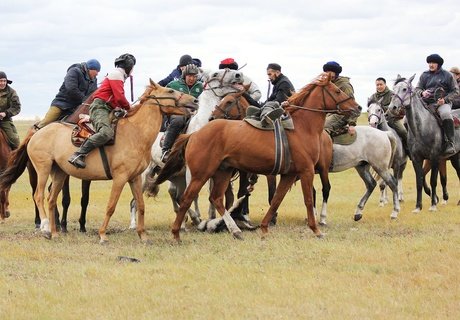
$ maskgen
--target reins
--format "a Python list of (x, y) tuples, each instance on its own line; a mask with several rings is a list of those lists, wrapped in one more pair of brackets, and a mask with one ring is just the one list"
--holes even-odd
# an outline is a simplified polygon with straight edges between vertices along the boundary
[[(337, 101), (329, 91), (323, 86), (322, 88), (323, 98), (323, 104), (321, 108), (322, 109), (315, 108), (311, 108), (305, 107), (289, 104), (289, 107), (292, 107), (298, 109), (315, 112), (326, 113), (339, 113), (344, 111), (340, 108), (340, 104), (344, 103), (347, 101), (352, 99), (352, 97), (348, 97), (345, 99), (341, 101)], [(334, 101), (336, 105), (336, 109), (334, 110), (327, 110), (326, 107), (325, 97), (325, 93), (327, 93)], [(304, 98), (304, 101), (310, 94), (313, 90), (313, 88), (307, 92)], [(315, 83), (314, 87), (318, 86)]]

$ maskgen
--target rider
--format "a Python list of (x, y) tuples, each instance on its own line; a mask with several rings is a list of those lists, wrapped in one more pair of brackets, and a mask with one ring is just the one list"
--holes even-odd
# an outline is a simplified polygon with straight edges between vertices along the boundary
[[(245, 75), (243, 75), (243, 85), (251, 84), (247, 92), (251, 98), (255, 101), (255, 103), (251, 101), (250, 104), (253, 105), (257, 105), (257, 104), (260, 99), (262, 95), (260, 90), (256, 83), (251, 80), (250, 78)], [(219, 65), (219, 69), (223, 69), (227, 68), (233, 70), (238, 70), (238, 63), (232, 58), (227, 58), (223, 60), (222, 60)]]
[[(170, 82), (167, 87), (189, 94), (197, 98), (203, 91), (203, 83), (197, 80), (199, 69), (195, 64), (188, 64), (183, 70), (181, 79)], [(161, 161), (166, 162), (171, 149), (177, 137), (186, 126), (189, 117), (182, 115), (170, 115), (169, 125), (166, 131), (163, 143)]]
[(97, 89), (97, 76), (101, 69), (100, 63), (95, 59), (91, 59), (86, 62), (73, 64), (67, 70), (67, 72), (63, 82), (57, 94), (44, 118), (35, 126), (38, 130), (50, 123), (60, 119), (64, 116), (69, 115), (74, 112), (77, 107), (89, 96)]
[(440, 55), (436, 54), (431, 54), (425, 59), (428, 64), (429, 70), (423, 72), (416, 87), (415, 92), (420, 95), (427, 104), (431, 104), (436, 106), (436, 109), (442, 121), (442, 125), (446, 139), (446, 150), (445, 148), (444, 153), (447, 157), (456, 153), (454, 142), (454, 125), (451, 110), (452, 99), (456, 98), (459, 94), (459, 87), (452, 74), (442, 68), (444, 61)]
[(385, 116), (390, 127), (393, 128), (400, 137), (405, 151), (409, 155), (407, 143), (407, 131), (404, 126), (403, 121), (404, 115), (400, 115), (396, 116), (387, 113), (388, 107), (394, 94), (386, 85), (386, 78), (380, 77), (375, 80), (376, 92), (368, 99), (377, 101), (381, 100), (381, 105), (385, 113)]
[[(458, 86), (460, 87), (460, 69), (457, 67), (452, 67), (450, 70), (451, 73), (456, 81)], [(456, 95), (458, 96), (452, 98), (452, 109), (460, 109), (460, 95)]]
[(90, 118), (97, 132), (88, 138), (80, 147), (68, 160), (73, 165), (78, 168), (86, 168), (85, 157), (93, 149), (104, 145), (114, 137), (114, 133), (109, 116), (113, 109), (120, 108), (126, 110), (130, 110), (130, 105), (125, 96), (124, 89), (124, 82), (130, 75), (136, 62), (135, 56), (128, 54), (124, 54), (114, 60), (115, 69), (106, 76), (101, 85), (94, 94), (94, 100), (90, 107)]
[(13, 150), (19, 146), (20, 140), (15, 125), (13, 124), (12, 117), (18, 114), (21, 110), (21, 106), (19, 98), (15, 90), (8, 85), (13, 82), (9, 80), (5, 72), (0, 71), (0, 127), (5, 133), (8, 139), (8, 143)]
[[(337, 136), (347, 132), (351, 135), (354, 135), (356, 131), (355, 128), (359, 113), (350, 113), (346, 114), (328, 114), (326, 118), (324, 129), (331, 137)], [(330, 61), (323, 65), (323, 71), (331, 74), (331, 81), (341, 90), (350, 97), (354, 99), (354, 90), (349, 77), (340, 76), (341, 71), (342, 73), (342, 68), (339, 63), (334, 61)]]
[(174, 69), (171, 72), (167, 77), (163, 79), (158, 82), (159, 85), (164, 87), (172, 81), (176, 80), (181, 78), (182, 74), (182, 72), (187, 65), (192, 64), (193, 64), (193, 60), (191, 56), (187, 54), (186, 54), (182, 56), (181, 55), (178, 66)]
[(261, 109), (261, 116), (260, 116), (262, 120), (269, 118), (272, 120), (276, 119), (284, 113), (284, 109), (281, 108), (281, 106), (295, 91), (295, 89), (288, 77), (281, 73), (281, 66), (276, 63), (270, 63), (267, 67), (267, 75), (270, 82), (273, 86), (272, 92), (265, 103)]

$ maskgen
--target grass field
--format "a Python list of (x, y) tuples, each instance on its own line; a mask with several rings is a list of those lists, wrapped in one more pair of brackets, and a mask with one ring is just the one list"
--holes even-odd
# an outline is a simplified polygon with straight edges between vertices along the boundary
[[(101, 181), (92, 183), (86, 235), (78, 232), (80, 185), (79, 180), (71, 179), (72, 202), (69, 214), (69, 233), (51, 241), (44, 239), (34, 228), (33, 203), (26, 173), (13, 185), (10, 195), (11, 217), (0, 226), (0, 319), (311, 319), (458, 319), (460, 315), (460, 230), (459, 183), (449, 164), (448, 183), (451, 199), (447, 205), (438, 207), (438, 212), (428, 212), (429, 198), (424, 196), (422, 213), (412, 214), (415, 204), (415, 181), (412, 167), (410, 163), (405, 171), (404, 185), (405, 199), (398, 220), (390, 221), (391, 206), (378, 207), (378, 189), (370, 199), (360, 222), (352, 221), (355, 207), (365, 188), (355, 170), (330, 175), (332, 187), (329, 203), (329, 225), (321, 229), (327, 236), (322, 240), (316, 239), (303, 221), (306, 214), (299, 184), (292, 188), (280, 208), (278, 225), (270, 230), (269, 239), (261, 240), (259, 231), (244, 233), (244, 241), (234, 240), (228, 233), (210, 234), (193, 230), (182, 234), (182, 245), (173, 243), (170, 226), (174, 218), (171, 204), (164, 184), (158, 199), (146, 199), (146, 228), (153, 242), (152, 246), (142, 245), (135, 231), (129, 230), (129, 187), (125, 188), (109, 227), (109, 245), (99, 246), (97, 231), (103, 220), (110, 182)], [(250, 200), (251, 216), (254, 222), (260, 222), (268, 207), (266, 182), (261, 177)], [(207, 213), (207, 192), (203, 191), (201, 205), (202, 215)], [(30, 122), (16, 122), (22, 137)], [(118, 261), (120, 255), (139, 259), (140, 263)], [(315, 179), (315, 186), (320, 189), (319, 179)]]

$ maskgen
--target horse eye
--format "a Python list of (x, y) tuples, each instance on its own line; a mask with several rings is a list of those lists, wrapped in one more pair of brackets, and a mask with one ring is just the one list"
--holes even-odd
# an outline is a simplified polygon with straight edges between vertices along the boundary
[(218, 75), (217, 71), (216, 73), (213, 74), (213, 77), (217, 77)]
[(169, 93), (174, 93), (174, 91), (175, 90), (171, 89), (170, 88)]

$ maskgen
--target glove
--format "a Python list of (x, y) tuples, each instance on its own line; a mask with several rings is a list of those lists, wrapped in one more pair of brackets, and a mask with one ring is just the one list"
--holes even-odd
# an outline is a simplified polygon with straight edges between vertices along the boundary
[(127, 115), (127, 111), (124, 109), (120, 108), (116, 108), (114, 111), (114, 116), (117, 118), (122, 118), (126, 116)]

